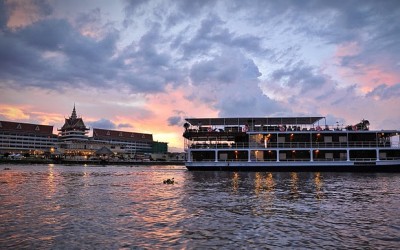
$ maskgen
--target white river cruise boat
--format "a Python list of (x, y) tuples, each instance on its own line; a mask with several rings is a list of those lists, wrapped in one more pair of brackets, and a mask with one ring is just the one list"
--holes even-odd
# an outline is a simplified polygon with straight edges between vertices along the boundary
[(399, 136), (400, 130), (369, 130), (369, 123), (366, 119), (353, 126), (341, 127), (339, 125), (327, 126), (325, 117), (295, 117), (241, 118), (187, 118), (184, 127), (184, 144), (186, 155), (186, 167), (190, 170), (219, 170), (242, 171), (314, 171), (367, 172), (400, 172), (400, 153)]

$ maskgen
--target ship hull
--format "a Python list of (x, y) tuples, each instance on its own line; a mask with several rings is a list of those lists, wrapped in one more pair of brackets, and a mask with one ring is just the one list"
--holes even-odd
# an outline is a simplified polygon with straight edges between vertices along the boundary
[(185, 165), (188, 170), (193, 171), (253, 171), (260, 172), (258, 171), (277, 172), (364, 172), (387, 173), (387, 172), (394, 173), (400, 173), (400, 161), (389, 161), (367, 162), (344, 162), (313, 162), (276, 162), (272, 163), (264, 162), (253, 162), (249, 163), (245, 162), (186, 162)]

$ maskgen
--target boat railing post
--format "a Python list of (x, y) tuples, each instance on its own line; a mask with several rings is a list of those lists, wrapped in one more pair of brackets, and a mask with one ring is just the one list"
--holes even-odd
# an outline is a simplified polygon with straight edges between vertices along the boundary
[(376, 149), (376, 161), (380, 161), (380, 150), (378, 149)]
[(310, 149), (310, 162), (313, 162), (313, 149)]
[(280, 154), (279, 148), (276, 152), (277, 154), (277, 160), (275, 161), (279, 162), (280, 161), (279, 157), (280, 157), (279, 153)]
[(346, 152), (347, 156), (346, 154), (347, 160), (348, 161), (350, 161), (350, 152), (349, 151), (351, 150), (348, 149), (346, 150), (347, 154)]
[(218, 150), (215, 150), (215, 162), (218, 162)]
[(191, 162), (191, 151), (192, 150), (188, 149), (187, 156), (187, 161), (190, 162)]

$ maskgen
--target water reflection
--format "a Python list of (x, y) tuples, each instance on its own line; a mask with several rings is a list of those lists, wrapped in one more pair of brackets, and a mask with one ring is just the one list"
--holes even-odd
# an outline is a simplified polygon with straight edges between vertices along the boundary
[(268, 193), (272, 193), (274, 191), (275, 185), (272, 173), (267, 173), (257, 172), (256, 174), (255, 172), (254, 183), (254, 191), (256, 195)]
[(275, 184), (272, 173), (267, 173), (266, 180), (266, 188), (268, 189), (265, 189), (269, 192), (270, 192), (274, 191), (275, 185)]
[[(339, 248), (359, 248), (396, 249), (399, 241), (399, 226), (398, 207), (400, 203), (400, 175), (378, 175), (319, 173), (190, 172), (178, 167), (155, 166), (151, 167), (120, 167), (18, 166), (9, 171), (0, 171), (0, 233), (0, 249), (34, 248), (69, 249), (104, 248), (108, 249), (163, 248), (173, 249), (178, 248), (252, 248), (298, 248), (302, 249)], [(163, 185), (164, 178), (173, 178), (177, 182), (173, 185)]]
[(232, 184), (232, 189), (234, 193), (237, 193), (239, 184), (239, 174), (236, 172), (233, 173)]
[(298, 178), (298, 173), (294, 172), (291, 172), (290, 175), (291, 176), (290, 183), (290, 196), (295, 199), (299, 198), (298, 184), (299, 176)]
[(323, 187), (323, 182), (321, 174), (318, 171), (315, 175), (314, 179), (316, 190), (316, 197), (319, 201), (320, 200), (324, 198)]
[(254, 184), (254, 188), (256, 196), (257, 195), (263, 190), (263, 183), (262, 174), (258, 172), (255, 175)]
[(54, 165), (55, 164), (49, 164), (47, 179), (47, 189), (48, 193), (47, 194), (47, 198), (51, 198), (52, 196), (55, 192), (54, 169), (53, 171)]

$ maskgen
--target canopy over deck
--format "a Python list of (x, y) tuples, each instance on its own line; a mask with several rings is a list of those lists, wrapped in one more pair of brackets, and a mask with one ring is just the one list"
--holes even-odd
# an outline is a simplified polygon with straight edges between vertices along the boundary
[(192, 125), (195, 126), (201, 125), (202, 126), (213, 126), (240, 125), (283, 125), (287, 124), (292, 125), (310, 125), (314, 124), (322, 119), (326, 117), (252, 117), (254, 118), (248, 117), (238, 117), (236, 118), (186, 118), (185, 120)]

